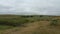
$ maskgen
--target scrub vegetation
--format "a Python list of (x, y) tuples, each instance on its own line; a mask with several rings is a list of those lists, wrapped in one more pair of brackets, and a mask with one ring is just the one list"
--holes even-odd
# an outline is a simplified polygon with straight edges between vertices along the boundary
[(55, 16), (41, 15), (0, 15), (0, 34), (60, 34), (60, 16)]

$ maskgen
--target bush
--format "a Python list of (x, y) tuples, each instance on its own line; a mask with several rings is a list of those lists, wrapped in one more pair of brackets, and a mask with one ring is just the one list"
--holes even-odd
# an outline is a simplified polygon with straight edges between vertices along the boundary
[(11, 26), (19, 26), (25, 23), (28, 23), (30, 21), (28, 19), (22, 18), (20, 19), (7, 19), (9, 20), (5, 19), (0, 20), (0, 25), (4, 25)]
[(43, 15), (40, 15), (40, 17), (43, 17)]
[(50, 25), (57, 26), (58, 24), (58, 20), (52, 20), (50, 23)]

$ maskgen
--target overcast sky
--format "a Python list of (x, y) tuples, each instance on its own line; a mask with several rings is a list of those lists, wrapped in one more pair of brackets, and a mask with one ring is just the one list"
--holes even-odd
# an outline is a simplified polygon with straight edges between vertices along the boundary
[(43, 15), (48, 14), (50, 14), (53, 15), (51, 14), (55, 15), (59, 15), (60, 13), (60, 0), (0, 0), (0, 14), (45, 14)]

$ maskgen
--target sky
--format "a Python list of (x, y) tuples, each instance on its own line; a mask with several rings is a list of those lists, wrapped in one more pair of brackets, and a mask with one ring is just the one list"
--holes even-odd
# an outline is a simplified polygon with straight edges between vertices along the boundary
[(60, 13), (60, 0), (0, 0), (0, 14), (18, 14), (23, 15), (21, 14), (26, 15), (34, 14), (35, 16), (35, 14), (40, 15), (40, 14), (45, 15), (59, 15)]

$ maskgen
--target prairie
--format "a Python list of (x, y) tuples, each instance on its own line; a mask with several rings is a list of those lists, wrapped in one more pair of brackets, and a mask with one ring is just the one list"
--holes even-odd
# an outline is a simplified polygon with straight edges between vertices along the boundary
[(60, 16), (55, 16), (41, 15), (0, 15), (0, 34), (60, 34)]

